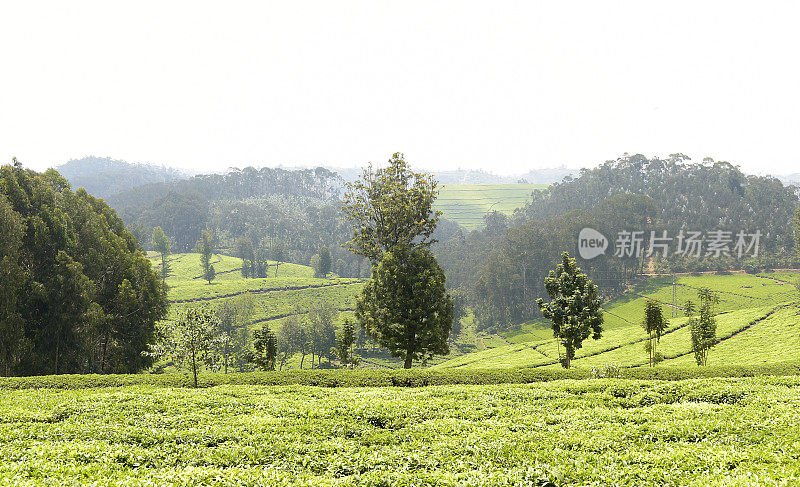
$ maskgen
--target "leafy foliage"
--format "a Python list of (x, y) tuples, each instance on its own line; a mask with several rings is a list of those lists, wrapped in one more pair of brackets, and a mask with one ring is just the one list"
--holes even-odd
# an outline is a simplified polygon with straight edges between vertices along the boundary
[(719, 303), (719, 296), (707, 288), (702, 288), (698, 290), (698, 297), (700, 301), (699, 312), (699, 316), (695, 318), (691, 318), (689, 324), (691, 335), (692, 349), (694, 353), (697, 365), (707, 365), (708, 353), (717, 342), (716, 334), (717, 330), (716, 320), (713, 313), (713, 306)]
[(251, 361), (262, 370), (267, 371), (275, 371), (278, 349), (278, 345), (276, 337), (267, 324), (253, 332), (254, 343), (254, 352), (251, 356)]
[(367, 334), (397, 357), (404, 359), (404, 368), (410, 368), (413, 360), (427, 359), (436, 354), (445, 354), (449, 352), (448, 339), (453, 318), (453, 303), (445, 288), (445, 276), (432, 254), (424, 248), (410, 248), (400, 245), (385, 254), (378, 265), (374, 267), (371, 280), (367, 282), (356, 306), (356, 315)]
[(145, 353), (155, 357), (167, 357), (173, 360), (177, 366), (189, 368), (193, 377), (194, 387), (198, 387), (198, 374), (201, 364), (213, 369), (218, 367), (219, 359), (218, 353), (220, 342), (228, 338), (218, 333), (219, 326), (217, 317), (209, 306), (188, 307), (176, 322), (164, 322), (159, 342), (151, 347), (150, 351)]
[(562, 261), (545, 279), (545, 287), (551, 299), (548, 304), (540, 297), (537, 302), (543, 316), (552, 321), (553, 334), (566, 351), (561, 362), (564, 368), (569, 368), (576, 350), (581, 348), (583, 341), (591, 336), (595, 340), (600, 340), (602, 331), (603, 315), (601, 308), (602, 298), (598, 296), (597, 287), (577, 266), (575, 259), (570, 258), (568, 252), (563, 252)]
[(656, 349), (657, 344), (660, 340), (662, 335), (668, 326), (668, 322), (664, 318), (661, 305), (655, 301), (651, 300), (647, 300), (645, 307), (645, 314), (643, 322), (643, 326), (649, 338), (646, 344), (646, 351), (648, 351), (650, 365), (653, 366), (658, 362), (659, 355)]
[(427, 247), (433, 243), (431, 236), (435, 230), (440, 212), (432, 210), (432, 206), (437, 194), (437, 184), (431, 175), (411, 171), (408, 164), (401, 153), (394, 153), (387, 166), (373, 172), (372, 166), (365, 169), (361, 179), (354, 183), (348, 183), (343, 205), (343, 212), (353, 226), (352, 238), (348, 243), (350, 250), (369, 259), (374, 266), (380, 261), (384, 254), (397, 247)]
[(135, 372), (150, 365), (151, 360), (140, 354), (154, 338), (155, 325), (167, 312), (166, 289), (146, 258), (141, 254), (139, 244), (110, 207), (81, 189), (73, 193), (66, 180), (53, 170), (40, 174), (15, 165), (0, 167), (0, 224), (3, 252), (0, 270), (3, 275), (0, 291), (5, 296), (0, 305), (0, 371), (5, 374), (49, 374), (85, 372)]

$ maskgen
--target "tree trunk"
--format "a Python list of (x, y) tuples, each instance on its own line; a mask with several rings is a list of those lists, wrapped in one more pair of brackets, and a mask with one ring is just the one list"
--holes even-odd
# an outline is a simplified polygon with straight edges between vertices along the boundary
[(194, 387), (196, 388), (198, 387), (197, 374), (196, 357), (194, 351), (192, 354), (192, 366), (194, 382)]
[(107, 346), (110, 339), (107, 331), (104, 338), (102, 351), (101, 355), (100, 366), (100, 374), (105, 373), (105, 362), (107, 350)]
[(571, 361), (573, 353), (572, 348), (569, 346), (565, 345), (565, 353), (564, 364), (564, 368), (569, 369), (571, 365)]
[(412, 359), (413, 357), (411, 353), (409, 351), (406, 356), (405, 362), (404, 365), (404, 369), (410, 369), (412, 366)]

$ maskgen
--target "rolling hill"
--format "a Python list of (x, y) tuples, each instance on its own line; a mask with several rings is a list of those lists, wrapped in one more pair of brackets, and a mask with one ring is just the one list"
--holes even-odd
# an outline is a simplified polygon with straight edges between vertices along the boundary
[[(777, 362), (796, 358), (800, 350), (800, 308), (797, 303), (797, 290), (792, 284), (798, 275), (793, 273), (753, 274), (678, 276), (675, 288), (676, 302), (680, 306), (688, 299), (696, 300), (697, 287), (708, 287), (718, 293), (721, 302), (716, 306), (719, 343), (710, 352), (709, 363), (739, 364), (746, 365)], [(611, 364), (627, 367), (647, 365), (647, 356), (643, 349), (645, 334), (640, 323), (643, 315), (644, 304), (648, 299), (662, 302), (669, 326), (657, 349), (665, 356), (665, 365), (694, 365), (686, 318), (680, 313), (672, 313), (672, 277), (655, 277), (647, 280), (605, 306), (604, 336), (598, 341), (586, 340), (572, 363), (578, 367), (591, 367)], [(545, 367), (558, 367), (558, 349), (547, 322), (541, 320), (525, 324), (515, 331), (502, 334), (508, 344), (461, 356), (436, 365), (440, 368)]]

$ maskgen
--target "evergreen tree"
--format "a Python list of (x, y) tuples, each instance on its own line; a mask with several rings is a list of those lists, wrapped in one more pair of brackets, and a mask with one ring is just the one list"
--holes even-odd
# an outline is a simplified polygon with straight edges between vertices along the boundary
[(562, 262), (545, 278), (545, 287), (551, 299), (548, 304), (540, 297), (537, 302), (543, 316), (553, 322), (552, 328), (554, 336), (564, 348), (564, 357), (560, 358), (563, 368), (569, 368), (577, 349), (581, 348), (584, 340), (590, 337), (596, 340), (601, 339), (603, 316), (601, 307), (602, 299), (598, 294), (597, 287), (577, 265), (575, 259), (570, 258), (568, 252), (562, 252)]
[(649, 362), (651, 366), (655, 365), (659, 356), (656, 350), (656, 346), (660, 339), (668, 324), (663, 315), (662, 308), (660, 304), (652, 300), (647, 300), (645, 307), (645, 315), (643, 323), (643, 327), (648, 334), (648, 340), (645, 348), (649, 355)]
[(435, 354), (449, 354), (448, 338), (453, 319), (453, 302), (446, 291), (444, 273), (430, 252), (423, 248), (410, 248), (401, 245), (384, 254), (379, 264), (373, 268), (372, 277), (365, 286), (356, 304), (356, 316), (367, 334), (394, 356), (404, 360), (404, 368), (411, 368), (413, 360), (427, 360)]

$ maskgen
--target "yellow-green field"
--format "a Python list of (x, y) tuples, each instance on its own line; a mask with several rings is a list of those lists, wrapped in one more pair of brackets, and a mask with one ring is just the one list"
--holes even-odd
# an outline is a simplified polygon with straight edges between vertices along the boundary
[(434, 204), (435, 209), (443, 211), (443, 217), (455, 221), (471, 231), (482, 226), (484, 215), (491, 211), (498, 211), (510, 215), (515, 209), (523, 207), (530, 199), (533, 191), (545, 189), (549, 185), (541, 184), (516, 183), (515, 184), (441, 185), (440, 193)]
[[(797, 289), (791, 284), (798, 274), (769, 274), (755, 275), (737, 274), (732, 275), (684, 276), (678, 277), (675, 295), (679, 307), (689, 298), (697, 303), (697, 288), (708, 287), (718, 293), (721, 301), (717, 307), (717, 336), (720, 341), (709, 354), (709, 363), (750, 365), (791, 360), (800, 356), (800, 312)], [(598, 341), (588, 339), (577, 353), (572, 365), (580, 367), (593, 367), (611, 364), (622, 366), (639, 366), (647, 364), (647, 354), (644, 350), (645, 333), (641, 325), (645, 301), (652, 299), (662, 302), (664, 311), (670, 326), (657, 347), (665, 358), (665, 364), (690, 365), (694, 363), (687, 320), (680, 311), (672, 318), (672, 277), (651, 278), (605, 306), (604, 336)], [(541, 320), (532, 322), (504, 335), (511, 344), (498, 346), (452, 359), (436, 365), (441, 368), (459, 367), (476, 368), (509, 367), (556, 367), (558, 363), (558, 348), (547, 323)]]
[[(169, 287), (170, 312), (167, 319), (174, 319), (185, 307), (203, 303), (215, 308), (224, 300), (250, 293), (255, 298), (255, 311), (251, 319), (251, 324), (268, 323), (275, 326), (278, 320), (289, 315), (302, 316), (318, 303), (326, 303), (343, 313), (342, 318), (352, 312), (355, 306), (355, 300), (363, 285), (363, 280), (347, 278), (313, 278), (314, 270), (307, 266), (283, 262), (278, 268), (278, 277), (275, 277), (275, 262), (270, 262), (270, 278), (244, 279), (241, 274), (241, 259), (214, 253), (211, 261), (215, 268), (216, 277), (210, 284), (201, 278), (202, 270), (199, 253), (174, 254), (169, 257), (169, 272), (166, 281)], [(161, 270), (161, 258), (152, 251), (149, 256), (157, 270)]]

